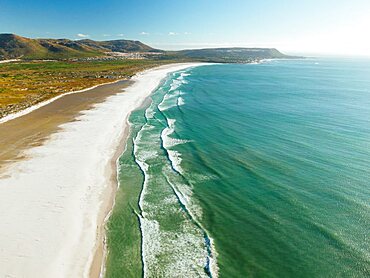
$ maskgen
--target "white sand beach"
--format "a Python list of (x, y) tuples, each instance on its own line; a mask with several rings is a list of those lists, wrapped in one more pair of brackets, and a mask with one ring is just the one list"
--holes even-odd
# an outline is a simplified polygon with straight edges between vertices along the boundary
[(13, 62), (17, 62), (21, 60), (17, 59), (9, 59), (7, 60), (0, 60), (0, 64)]
[(107, 208), (107, 200), (111, 199), (116, 185), (111, 180), (113, 158), (124, 138), (128, 117), (131, 111), (140, 106), (166, 75), (171, 72), (198, 65), (193, 63), (168, 65), (140, 73), (133, 78), (134, 83), (123, 92), (109, 97), (104, 102), (96, 104), (92, 109), (83, 111), (74, 121), (63, 124), (61, 130), (51, 135), (49, 139), (40, 146), (36, 146), (26, 151), (26, 159), (14, 162), (0, 174), (0, 277), (89, 277), (94, 256), (102, 237), (99, 233)]

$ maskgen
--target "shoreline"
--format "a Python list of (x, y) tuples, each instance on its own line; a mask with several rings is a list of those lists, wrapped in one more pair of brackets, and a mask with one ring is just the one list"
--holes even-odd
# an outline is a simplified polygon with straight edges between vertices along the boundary
[[(103, 215), (104, 217), (101, 227), (101, 235), (100, 240), (97, 241), (98, 246), (96, 248), (94, 257), (90, 272), (90, 277), (96, 277), (103, 278), (105, 274), (106, 268), (107, 255), (109, 250), (107, 244), (107, 234), (106, 236), (107, 227), (106, 226), (110, 218), (114, 208), (117, 191), (118, 191), (120, 186), (119, 177), (119, 160), (122, 155), (127, 149), (127, 141), (130, 135), (130, 127), (129, 120), (131, 113), (126, 118), (126, 125), (124, 129), (123, 136), (120, 145), (117, 149), (116, 153), (111, 162), (111, 179), (113, 192), (110, 199), (108, 204), (107, 209)], [(141, 105), (132, 111), (139, 109), (145, 105), (151, 94), (146, 97)]]
[[(31, 273), (37, 273), (37, 277), (44, 276), (48, 277), (83, 276), (99, 277), (104, 257), (103, 248), (101, 248), (101, 259), (99, 259), (99, 246), (103, 247), (103, 239), (105, 235), (105, 223), (114, 203), (114, 198), (117, 187), (117, 159), (122, 152), (128, 132), (127, 119), (131, 112), (142, 104), (152, 92), (169, 73), (200, 64), (191, 63), (166, 65), (145, 71), (136, 75), (131, 80), (136, 81), (123, 92), (108, 96), (106, 100), (95, 105), (90, 109), (81, 111), (74, 121), (64, 123), (43, 143), (25, 151), (27, 158), (12, 162), (5, 170), (5, 174), (0, 179), (0, 208), (0, 220), (8, 225), (0, 233), (0, 240), (3, 248), (0, 252), (0, 261), (5, 266), (0, 272), (6, 275), (20, 276)], [(23, 199), (22, 205), (16, 202), (20, 195)], [(17, 246), (23, 246), (21, 251)], [(19, 265), (24, 266), (20, 270)]]
[(146, 70), (137, 74), (133, 78), (135, 83), (127, 89), (135, 90), (134, 86), (139, 84), (136, 84), (142, 80), (139, 79), (147, 73), (160, 68), (166, 68), (170, 69), (163, 74), (157, 81), (156, 85), (149, 88), (149, 93), (141, 101), (139, 105), (130, 111), (125, 120), (125, 124), (119, 146), (113, 158), (112, 158), (110, 171), (112, 192), (110, 200), (104, 214), (104, 218), (100, 228), (101, 231), (100, 238), (97, 242), (97, 247), (94, 252), (94, 257), (91, 265), (89, 277), (100, 278), (104, 277), (105, 271), (105, 264), (109, 250), (107, 245), (106, 230), (106, 225), (114, 208), (116, 193), (119, 187), (118, 172), (118, 160), (125, 150), (130, 131), (129, 118), (132, 112), (143, 106), (154, 91), (160, 86), (163, 81), (169, 74), (186, 68), (198, 66), (205, 63), (187, 63), (185, 64), (177, 64), (161, 66), (153, 69)]
[(102, 277), (105, 270), (105, 266), (106, 256), (108, 251), (106, 241), (106, 225), (109, 220), (110, 215), (114, 207), (115, 201), (115, 197), (119, 186), (118, 181), (118, 162), (120, 157), (125, 150), (126, 145), (129, 134), (129, 128), (128, 121), (129, 115), (128, 115), (122, 128), (122, 135), (119, 141), (119, 145), (109, 165), (107, 165), (106, 174), (107, 180), (109, 176), (110, 190), (112, 191), (107, 196), (105, 207), (100, 213), (99, 218), (100, 227), (98, 227), (96, 245), (92, 252), (93, 256), (89, 272), (89, 277), (98, 278)]

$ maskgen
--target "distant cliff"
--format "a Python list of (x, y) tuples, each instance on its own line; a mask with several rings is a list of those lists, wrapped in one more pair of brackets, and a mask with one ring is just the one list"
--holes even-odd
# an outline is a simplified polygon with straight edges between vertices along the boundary
[(248, 62), (256, 61), (264, 59), (283, 58), (292, 58), (290, 56), (283, 54), (274, 48), (215, 48), (211, 49), (199, 49), (178, 51), (177, 54), (190, 58), (200, 59), (212, 61), (217, 62)]

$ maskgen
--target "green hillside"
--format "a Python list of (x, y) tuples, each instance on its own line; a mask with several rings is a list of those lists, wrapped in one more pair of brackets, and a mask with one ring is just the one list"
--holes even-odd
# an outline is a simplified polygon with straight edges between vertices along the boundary
[(176, 51), (166, 51), (155, 49), (139, 41), (127, 40), (96, 41), (88, 39), (80, 40), (58, 39), (32, 39), (19, 36), (12, 34), (0, 34), (0, 60), (19, 58), (26, 60), (54, 59), (56, 60), (105, 56), (109, 53), (113, 52), (130, 53), (141, 53), (141, 58), (147, 58), (157, 60), (175, 60), (180, 62), (193, 61), (240, 63), (256, 62), (262, 59), (285, 58), (295, 58), (297, 57), (288, 56), (280, 52), (274, 48), (224, 48), (196, 49)]
[(274, 48), (211, 48), (209, 49), (199, 49), (185, 50), (173, 52), (171, 54), (181, 57), (185, 57), (204, 61), (215, 62), (236, 62), (234, 63), (243, 62), (249, 62), (258, 61), (264, 59), (292, 58), (296, 58), (291, 56), (286, 55), (280, 52)]
[(54, 59), (77, 58), (101, 56), (108, 52), (153, 52), (158, 51), (138, 41), (123, 40), (107, 41), (99, 42), (91, 40), (81, 40), (75, 41), (67, 39), (31, 39), (11, 34), (0, 34), (0, 59), (10, 59), (14, 58), (33, 59)]

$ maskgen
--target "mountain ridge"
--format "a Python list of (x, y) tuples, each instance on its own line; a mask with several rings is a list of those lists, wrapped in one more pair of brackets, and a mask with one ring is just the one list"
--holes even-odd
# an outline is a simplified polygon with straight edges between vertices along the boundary
[(33, 39), (20, 36), (13, 34), (0, 34), (0, 58), (5, 59), (21, 58), (30, 59), (47, 59), (70, 58), (78, 58), (100, 56), (105, 55), (106, 52), (161, 52), (153, 48), (138, 41), (128, 40), (96, 41), (84, 39), (82, 40), (58, 39)]
[(139, 53), (142, 58), (147, 58), (165, 60), (198, 61), (213, 62), (248, 63), (262, 60), (262, 59), (285, 58), (300, 58), (302, 57), (289, 56), (282, 53), (275, 48), (250, 48), (240, 47), (191, 49), (175, 51), (168, 51), (157, 49), (136, 40), (126, 40), (122, 39), (118, 40), (101, 41), (97, 41), (89, 39), (74, 40), (66, 39), (42, 39), (44, 38), (33, 39), (20, 36), (13, 34), (0, 34), (0, 60), (13, 59), (33, 60), (52, 59), (58, 60), (65, 59), (80, 59), (102, 57), (110, 53)]

